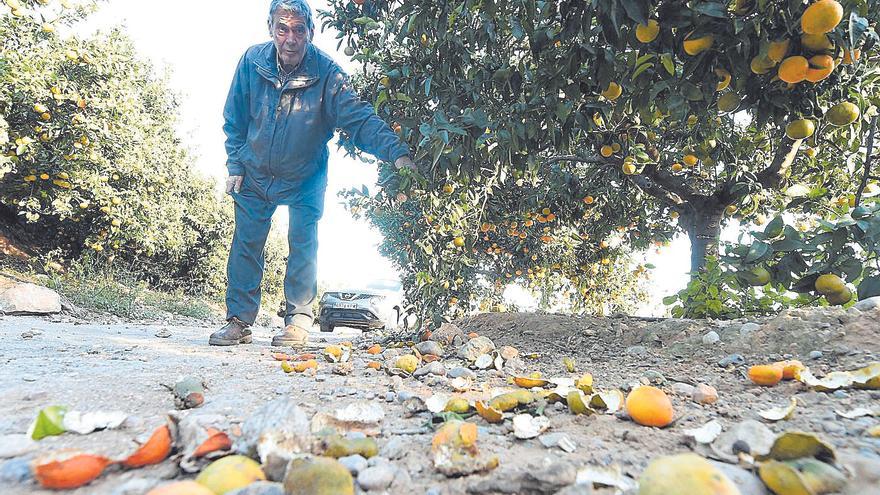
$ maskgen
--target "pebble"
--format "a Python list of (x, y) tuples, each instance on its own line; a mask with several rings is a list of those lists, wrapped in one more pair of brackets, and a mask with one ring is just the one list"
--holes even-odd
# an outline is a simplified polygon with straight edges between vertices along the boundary
[(809, 359), (816, 360), (822, 358), (823, 354), (821, 351), (811, 351), (808, 355)]
[(825, 432), (831, 434), (845, 434), (846, 430), (844, 426), (837, 421), (831, 420), (829, 421), (823, 421), (822, 426)]
[(410, 399), (416, 396), (411, 392), (403, 390), (402, 390), (397, 393), (397, 398), (399, 402), (405, 402), (409, 399)]
[(418, 377), (428, 375), (435, 375), (442, 376), (446, 375), (446, 370), (443, 364), (438, 361), (434, 361), (416, 370), (413, 374), (414, 377)]
[(760, 325), (753, 322), (743, 323), (739, 330), (740, 337), (748, 337), (755, 331), (760, 330)]
[(423, 355), (429, 354), (431, 355), (444, 356), (444, 351), (442, 347), (439, 343), (430, 340), (421, 342), (415, 345), (416, 350)]
[(357, 475), (357, 483), (364, 491), (381, 491), (386, 489), (390, 486), (394, 479), (394, 470), (392, 466), (386, 464), (382, 464), (366, 468)]
[(694, 393), (695, 387), (689, 384), (681, 382), (674, 382), (671, 387), (674, 394), (689, 397)]
[(842, 390), (835, 390), (831, 395), (835, 398), (840, 399), (844, 399), (849, 397), (849, 395), (846, 391)]
[(25, 483), (32, 479), (32, 473), (28, 459), (22, 458), (14, 458), (1, 463), (0, 464), (0, 481), (2, 484)]
[(718, 399), (718, 394), (715, 388), (706, 384), (700, 383), (695, 388), (692, 397), (695, 402), (702, 404), (714, 404)]
[(513, 359), (519, 356), (519, 351), (515, 348), (511, 346), (502, 346), (499, 351), (500, 356), (506, 361)]
[(347, 456), (339, 458), (338, 460), (342, 465), (346, 467), (353, 476), (357, 476), (363, 470), (367, 469), (368, 465), (368, 461), (363, 456), (355, 454), (356, 455)]
[(411, 447), (410, 442), (401, 436), (394, 436), (385, 443), (379, 451), (382, 456), (391, 460), (397, 460), (406, 456), (407, 452)]
[(871, 310), (877, 308), (880, 304), (880, 296), (875, 296), (860, 301), (856, 303), (853, 307), (863, 312)]
[(665, 384), (667, 380), (666, 379), (663, 374), (655, 370), (647, 370), (643, 376), (648, 379), (651, 384), (655, 384), (659, 385), (661, 384)]
[(226, 492), (226, 495), (284, 495), (284, 489), (282, 484), (273, 482), (263, 481), (258, 481), (233, 491)]
[(626, 354), (634, 356), (642, 356), (647, 355), (648, 351), (646, 347), (641, 345), (629, 346), (626, 350), (625, 349)]
[(384, 398), (386, 402), (394, 402), (397, 396), (394, 392), (389, 391), (385, 394)]
[(472, 379), (476, 379), (476, 373), (466, 368), (462, 367), (455, 367), (449, 370), (448, 370), (446, 375), (450, 378), (457, 378), (462, 377)]
[(732, 365), (738, 365), (746, 363), (744, 357), (740, 354), (731, 354), (722, 359), (717, 364), (722, 367), (726, 367)]
[(710, 331), (703, 336), (702, 339), (703, 344), (708, 345), (714, 345), (720, 341), (720, 337), (718, 333), (714, 331)]

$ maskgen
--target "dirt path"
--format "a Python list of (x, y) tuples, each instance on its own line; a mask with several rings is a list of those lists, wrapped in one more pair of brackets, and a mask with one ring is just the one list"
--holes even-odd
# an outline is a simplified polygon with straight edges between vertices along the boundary
[[(0, 322), (0, 440), (25, 432), (40, 408), (61, 403), (79, 411), (123, 411), (130, 416), (122, 428), (81, 436), (70, 433), (46, 438), (11, 455), (0, 455), (0, 482), (4, 494), (58, 493), (42, 490), (21, 469), (37, 454), (64, 448), (82, 449), (116, 458), (133, 449), (132, 439), (162, 423), (174, 406), (172, 394), (163, 386), (186, 374), (202, 378), (208, 387), (206, 403), (190, 414), (218, 414), (239, 426), (262, 405), (285, 396), (297, 402), (308, 417), (356, 403), (378, 404), (385, 413), (377, 439), (381, 455), (370, 463), (391, 466), (395, 478), (387, 493), (590, 493), (584, 485), (573, 485), (573, 473), (587, 466), (618, 469), (625, 477), (637, 478), (649, 460), (658, 456), (698, 449), (686, 441), (684, 431), (717, 419), (727, 431), (744, 420), (760, 420), (756, 411), (786, 404), (794, 396), (799, 404), (793, 419), (764, 425), (776, 434), (793, 429), (816, 433), (835, 448), (851, 470), (862, 462), (880, 474), (880, 440), (865, 433), (880, 422), (877, 418), (842, 419), (834, 413), (865, 406), (880, 411), (880, 391), (858, 390), (818, 393), (794, 381), (767, 388), (754, 386), (744, 377), (748, 365), (786, 358), (802, 359), (818, 376), (833, 370), (848, 370), (880, 360), (880, 308), (867, 311), (826, 309), (787, 313), (743, 329), (744, 321), (728, 322), (574, 318), (548, 315), (483, 315), (461, 324), (465, 332), (474, 331), (502, 346), (514, 345), (521, 355), (507, 362), (503, 370), (478, 370), (471, 389), (462, 395), (472, 400), (490, 397), (494, 389), (510, 388), (509, 375), (541, 371), (546, 377), (592, 374), (597, 387), (627, 389), (634, 383), (654, 383), (671, 395), (677, 421), (665, 430), (638, 426), (623, 414), (575, 416), (562, 404), (549, 405), (544, 412), (553, 428), (542, 436), (564, 433), (575, 447), (573, 452), (543, 445), (540, 439), (516, 440), (510, 421), (491, 425), (475, 415), (470, 420), (478, 424), (480, 452), (499, 457), (500, 467), (486, 474), (447, 478), (432, 466), (430, 412), (405, 417), (405, 399), (437, 393), (454, 395), (447, 376), (399, 377), (365, 368), (371, 336), (343, 328), (329, 335), (314, 334), (314, 348), (344, 341), (354, 341), (353, 371), (347, 376), (334, 374), (330, 363), (321, 363), (317, 375), (285, 374), (269, 351), (270, 329), (255, 329), (255, 345), (224, 348), (206, 346), (210, 327), (88, 324), (68, 318), (4, 317)], [(66, 494), (135, 494), (160, 480), (184, 477), (173, 458), (153, 467), (124, 471), (112, 466), (95, 482)], [(719, 401), (704, 405), (692, 400), (686, 387), (702, 383), (718, 389)], [(870, 493), (863, 482), (880, 482), (855, 472), (848, 493)], [(445, 370), (464, 365), (448, 347)], [(569, 375), (561, 363), (564, 356), (575, 360), (577, 372)], [(740, 353), (740, 363), (721, 368), (718, 361)], [(385, 351), (391, 363), (399, 349)], [(598, 486), (592, 493), (616, 493)], [(741, 488), (743, 495), (760, 492)], [(156, 337), (164, 330), (171, 336)]]

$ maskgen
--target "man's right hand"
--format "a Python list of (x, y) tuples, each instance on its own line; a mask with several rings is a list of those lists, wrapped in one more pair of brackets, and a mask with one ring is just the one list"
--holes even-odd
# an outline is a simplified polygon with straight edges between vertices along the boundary
[(243, 180), (244, 176), (237, 175), (235, 176), (229, 176), (226, 181), (226, 193), (229, 194), (236, 193), (240, 193)]

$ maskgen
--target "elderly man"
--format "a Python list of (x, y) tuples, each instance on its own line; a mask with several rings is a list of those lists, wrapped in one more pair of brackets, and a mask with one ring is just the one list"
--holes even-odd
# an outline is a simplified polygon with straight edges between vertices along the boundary
[(274, 211), (279, 204), (289, 207), (289, 251), (284, 286), (286, 302), (285, 328), (271, 340), (273, 346), (296, 346), (305, 344), (314, 319), (312, 306), (317, 294), (317, 224), (322, 215), (327, 181), (328, 143), (337, 128), (343, 129), (358, 148), (400, 168), (414, 168), (408, 149), (397, 136), (352, 89), (344, 72), (331, 58), (313, 45), (314, 25), (311, 9), (305, 0), (272, 0), (269, 13), (269, 28), (272, 40), (249, 48), (238, 63), (224, 110), (228, 175), (225, 191), (235, 199), (235, 228), (227, 267), (228, 283), (226, 296), (227, 324), (210, 336), (210, 345), (234, 345), (252, 342), (252, 334), (248, 327), (254, 323), (260, 306), (260, 287), (264, 266), (264, 248)]

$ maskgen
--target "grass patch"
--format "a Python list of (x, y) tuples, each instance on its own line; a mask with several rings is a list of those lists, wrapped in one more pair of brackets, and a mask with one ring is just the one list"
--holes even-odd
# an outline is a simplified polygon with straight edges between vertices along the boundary
[(94, 312), (109, 314), (128, 319), (159, 319), (173, 315), (203, 320), (222, 318), (222, 301), (208, 297), (198, 297), (184, 293), (182, 290), (162, 291), (151, 288), (132, 271), (116, 267), (102, 266), (88, 260), (79, 260), (75, 262), (69, 262), (65, 270), (61, 272), (38, 273), (24, 270), (19, 266), (4, 265), (4, 270), (18, 278), (49, 287), (63, 296), (78, 308)]

